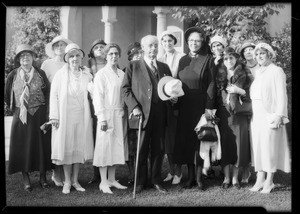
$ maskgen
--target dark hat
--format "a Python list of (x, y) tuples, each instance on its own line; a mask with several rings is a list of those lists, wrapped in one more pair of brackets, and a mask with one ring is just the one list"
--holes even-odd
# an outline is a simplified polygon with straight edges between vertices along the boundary
[(244, 54), (245, 53), (243, 53), (245, 48), (250, 47), (251, 47), (255, 48), (255, 44), (254, 43), (250, 41), (246, 41), (246, 43), (245, 41), (239, 49), (239, 51), (238, 51), (242, 58), (245, 59)]
[(225, 55), (223, 56), (228, 55), (233, 55), (237, 58), (241, 57), (240, 56), (234, 49), (235, 48), (230, 47), (226, 47), (224, 50), (223, 54)]
[(204, 39), (205, 42), (206, 40), (206, 35), (205, 31), (201, 28), (197, 26), (193, 26), (195, 27), (188, 28), (185, 32), (184, 35), (186, 43), (188, 43), (188, 39), (191, 33), (196, 32), (201, 33)]
[(141, 49), (142, 49), (141, 46), (142, 45), (138, 42), (136, 42), (129, 44), (129, 45), (127, 49), (128, 60), (130, 61), (130, 58)]
[(18, 45), (16, 50), (16, 54), (14, 58), (14, 62), (15, 66), (19, 66), (19, 56), (22, 52), (26, 51), (31, 53), (33, 55), (31, 56), (37, 57), (37, 54), (32, 50), (30, 45), (26, 44), (20, 44), (22, 45)]
[(97, 44), (101, 44), (106, 46), (107, 44), (103, 41), (105, 40), (99, 39), (98, 39), (94, 41), (90, 50), (90, 54), (89, 52), (88, 57), (90, 58), (94, 57), (93, 53), (93, 49)]

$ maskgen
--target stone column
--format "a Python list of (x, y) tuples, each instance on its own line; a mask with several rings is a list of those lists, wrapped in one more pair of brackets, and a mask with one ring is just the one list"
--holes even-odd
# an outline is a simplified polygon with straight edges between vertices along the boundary
[(117, 21), (116, 16), (116, 7), (103, 6), (102, 9), (102, 17), (101, 21), (104, 22), (105, 26), (104, 24), (105, 29), (104, 36), (104, 41), (107, 43), (109, 43), (113, 41), (114, 40), (114, 36), (113, 23)]
[(159, 45), (158, 58), (164, 54), (164, 51), (161, 45), (160, 40), (160, 36), (163, 31), (167, 30), (167, 15), (169, 12), (170, 11), (168, 7), (164, 7), (158, 6), (159, 7), (154, 7), (153, 13), (157, 14), (157, 36), (159, 40)]

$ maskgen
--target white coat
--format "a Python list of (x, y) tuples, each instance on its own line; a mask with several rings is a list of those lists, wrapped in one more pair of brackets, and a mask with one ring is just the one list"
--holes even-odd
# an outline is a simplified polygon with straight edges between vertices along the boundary
[[(52, 128), (52, 135), (51, 144), (52, 148), (51, 159), (60, 161), (63, 160), (65, 151), (64, 150), (64, 144), (66, 136), (67, 112), (67, 101), (68, 71), (68, 64), (66, 64), (59, 70), (58, 70), (54, 77), (51, 85), (50, 98), (50, 102), (49, 119), (59, 119), (59, 129)], [(84, 130), (82, 130), (83, 137), (84, 141), (84, 160), (88, 161), (93, 159), (93, 146), (92, 125), (92, 121), (89, 104), (87, 86), (90, 81), (92, 81), (92, 76), (89, 72), (87, 68), (84, 67), (82, 79), (83, 77), (84, 98)]]

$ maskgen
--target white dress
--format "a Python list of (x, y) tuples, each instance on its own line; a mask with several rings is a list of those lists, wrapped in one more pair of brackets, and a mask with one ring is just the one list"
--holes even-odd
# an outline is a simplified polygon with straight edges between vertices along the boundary
[[(274, 113), (267, 111), (264, 104), (262, 93), (263, 87), (268, 84), (268, 81), (272, 81), (269, 75), (273, 74), (268, 72), (276, 72), (268, 69), (264, 71), (258, 70), (257, 69), (255, 78), (251, 86), (250, 91), (250, 96), (252, 100), (253, 115), (251, 122), (251, 134), (252, 140), (251, 145), (252, 149), (251, 150), (252, 164), (256, 171), (275, 172), (279, 169), (287, 173), (291, 171), (290, 166), (290, 154), (288, 146), (288, 141), (286, 129), (285, 125), (280, 128), (275, 129), (271, 127), (270, 122), (271, 118), (274, 117)], [(277, 90), (281, 90), (279, 84)], [(273, 96), (272, 95), (271, 89), (269, 96)], [(281, 80), (285, 82), (285, 79)]]
[(67, 89), (67, 114), (66, 119), (67, 117), (66, 130), (66, 136), (64, 144), (64, 153), (62, 161), (57, 160), (53, 160), (53, 164), (54, 163), (58, 165), (66, 164), (83, 163), (85, 162), (84, 155), (84, 136), (81, 131), (84, 130), (84, 122), (83, 124), (84, 118), (84, 94), (82, 80), (82, 74), (77, 78), (69, 71), (69, 81)]
[[(109, 67), (107, 65), (98, 72), (97, 73), (94, 80), (94, 94), (93, 103), (95, 111), (95, 115), (97, 115), (98, 120), (97, 129), (95, 149), (94, 152), (93, 165), (99, 167), (111, 166), (117, 164), (125, 164), (124, 146), (123, 127), (123, 114), (124, 116), (123, 103), (121, 93), (121, 86), (124, 75), (124, 71), (117, 69), (117, 74)], [(105, 132), (100, 129), (99, 122), (106, 120), (108, 125), (108, 130)]]

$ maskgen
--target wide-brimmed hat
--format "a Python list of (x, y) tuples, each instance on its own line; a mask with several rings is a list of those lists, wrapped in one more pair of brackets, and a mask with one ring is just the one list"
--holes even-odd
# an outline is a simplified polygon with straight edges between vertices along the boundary
[(267, 50), (271, 53), (272, 57), (271, 55), (271, 60), (273, 60), (276, 56), (276, 54), (272, 47), (268, 44), (263, 42), (262, 42), (258, 44), (257, 44), (254, 50), (254, 52), (255, 54), (257, 50), (263, 48)]
[(90, 54), (89, 52), (88, 57), (90, 58), (94, 57), (93, 50), (93, 49), (97, 44), (101, 44), (106, 46), (107, 45), (104, 41), (103, 39), (96, 39), (92, 44), (92, 46), (90, 50)]
[(163, 31), (160, 36), (160, 43), (162, 41), (163, 37), (167, 35), (171, 37), (174, 41), (174, 46), (177, 42), (177, 39), (174, 34), (173, 32), (169, 31)]
[(166, 101), (164, 100), (169, 100), (173, 98), (183, 96), (184, 94), (184, 92), (182, 88), (182, 82), (178, 79), (176, 79), (170, 76), (166, 76), (162, 78), (161, 78), (158, 83), (158, 94), (161, 100)]
[(32, 49), (30, 45), (26, 44), (20, 44), (22, 45), (18, 45), (16, 49), (16, 54), (14, 58), (14, 62), (15, 66), (19, 66), (20, 65), (19, 58), (20, 54), (25, 51), (29, 52), (33, 55), (31, 56), (37, 57), (37, 55)]
[(65, 54), (63, 58), (66, 63), (67, 61), (67, 59), (66, 58), (69, 52), (74, 49), (78, 50), (82, 52), (84, 58), (85, 54), (84, 51), (81, 49), (80, 48), (77, 44), (73, 43), (71, 43), (67, 45), (65, 49)]
[(223, 56), (228, 55), (234, 55), (237, 59), (241, 56), (235, 51), (235, 49), (231, 47), (226, 47), (224, 50), (223, 54), (225, 55)]
[(45, 48), (45, 52), (50, 58), (54, 58), (55, 56), (54, 50), (53, 49), (53, 45), (58, 42), (61, 41), (65, 42), (66, 44), (67, 45), (71, 43), (72, 43), (72, 41), (60, 35), (59, 35), (54, 38), (53, 39), (50, 43), (46, 44)]
[(218, 42), (222, 44), (224, 47), (224, 48), (227, 47), (227, 42), (225, 38), (219, 35), (217, 35), (213, 36), (210, 40), (210, 41), (209, 45), (212, 50), (212, 45), (214, 42)]
[(205, 42), (206, 38), (206, 34), (205, 31), (201, 28), (197, 26), (193, 26), (195, 27), (188, 28), (185, 32), (184, 35), (186, 43), (188, 43), (188, 39), (190, 34), (194, 32), (196, 32), (201, 33), (204, 39)]
[(255, 44), (254, 43), (250, 41), (247, 41), (243, 43), (239, 49), (239, 51), (238, 51), (242, 58), (245, 59), (244, 54), (244, 49), (248, 47), (251, 47), (255, 48)]
[(138, 42), (134, 42), (130, 44), (129, 45), (127, 49), (128, 60), (130, 61), (133, 55), (137, 53), (138, 51), (142, 49), (141, 46), (142, 45)]

